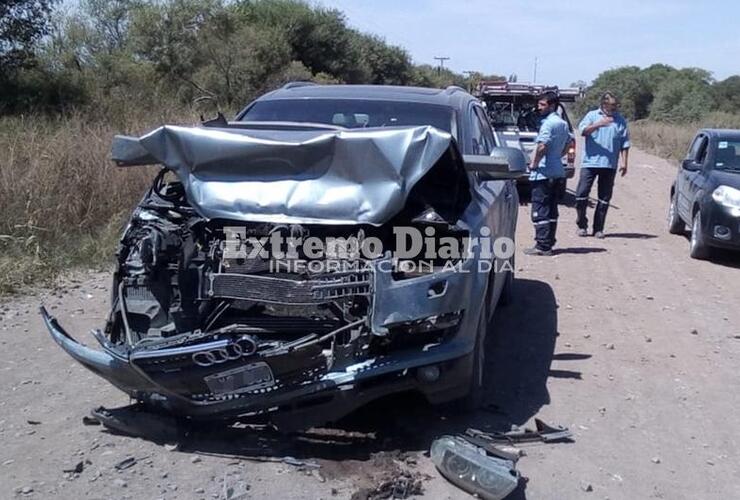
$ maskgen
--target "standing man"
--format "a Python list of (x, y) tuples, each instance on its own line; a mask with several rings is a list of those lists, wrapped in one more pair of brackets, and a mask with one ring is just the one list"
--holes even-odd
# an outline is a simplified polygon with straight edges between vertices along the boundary
[(576, 201), (578, 236), (588, 236), (588, 220), (586, 214), (589, 196), (594, 181), (598, 178), (597, 194), (598, 198), (594, 214), (593, 233), (596, 238), (604, 238), (604, 229), (606, 216), (612, 194), (619, 158), (622, 157), (622, 165), (619, 169), (621, 176), (626, 175), (628, 167), (629, 134), (626, 120), (617, 111), (619, 103), (614, 93), (606, 92), (601, 97), (600, 108), (587, 113), (579, 125), (579, 131), (585, 138), (585, 146), (576, 193)]
[(556, 113), (559, 103), (559, 97), (554, 92), (546, 92), (539, 99), (537, 105), (538, 112), (543, 118), (536, 141), (536, 147), (529, 168), (530, 172), (532, 221), (535, 227), (535, 246), (524, 250), (524, 254), (547, 256), (552, 255), (552, 248), (555, 244), (558, 215), (557, 198), (557, 188), (559, 180), (565, 177), (565, 173), (562, 162), (562, 157), (571, 137), (567, 123)]

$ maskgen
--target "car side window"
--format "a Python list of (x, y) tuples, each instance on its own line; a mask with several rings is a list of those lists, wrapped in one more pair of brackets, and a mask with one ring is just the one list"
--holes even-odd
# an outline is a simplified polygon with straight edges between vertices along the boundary
[(474, 112), (470, 114), (471, 130), (472, 154), (477, 155), (488, 155), (490, 152), (487, 147), (482, 128), (482, 124), (476, 113)]
[(687, 154), (687, 159), (696, 160), (698, 152), (704, 137), (703, 135), (698, 135), (694, 140), (691, 145)]
[(700, 142), (698, 150), (695, 158), (696, 163), (700, 165), (704, 164), (706, 159), (708, 148), (708, 137), (704, 137)]
[(487, 149), (487, 154), (490, 154), (495, 146), (495, 141), (492, 129), (490, 123), (483, 109), (475, 105), (474, 111), (479, 121), (480, 121), (483, 139), (485, 140)]

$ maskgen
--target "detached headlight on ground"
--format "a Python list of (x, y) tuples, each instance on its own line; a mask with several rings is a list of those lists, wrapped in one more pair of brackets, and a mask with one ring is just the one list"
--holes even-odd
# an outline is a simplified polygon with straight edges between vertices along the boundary
[(715, 189), (712, 194), (712, 198), (718, 203), (725, 207), (730, 208), (733, 216), (740, 216), (740, 190), (725, 185), (721, 185)]
[(500, 500), (504, 498), (516, 488), (519, 478), (519, 473), (514, 468), (514, 462), (487, 455), (483, 450), (472, 445), (461, 439), (450, 436), (443, 436), (432, 443), (431, 449), (431, 457), (435, 465), (442, 475), (454, 484), (464, 490), (477, 495), (486, 500)]

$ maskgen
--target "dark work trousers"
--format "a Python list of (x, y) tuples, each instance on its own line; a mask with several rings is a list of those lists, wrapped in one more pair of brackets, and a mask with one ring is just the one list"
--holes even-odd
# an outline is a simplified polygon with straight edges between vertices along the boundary
[(579, 180), (576, 191), (576, 200), (577, 224), (578, 228), (588, 230), (587, 209), (589, 196), (594, 182), (598, 177), (597, 196), (598, 198), (594, 214), (594, 218), (593, 229), (594, 233), (603, 231), (615, 180), (616, 169), (612, 168), (585, 168), (581, 167)]
[(536, 249), (547, 251), (552, 249), (556, 242), (557, 219), (559, 215), (557, 203), (557, 186), (561, 179), (546, 179), (531, 182), (531, 215), (535, 230)]

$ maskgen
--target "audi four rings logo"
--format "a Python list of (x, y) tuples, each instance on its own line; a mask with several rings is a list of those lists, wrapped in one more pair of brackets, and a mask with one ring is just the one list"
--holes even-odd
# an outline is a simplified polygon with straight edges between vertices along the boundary
[(206, 367), (239, 359), (253, 354), (256, 350), (256, 344), (250, 337), (242, 337), (236, 341), (232, 342), (221, 348), (216, 348), (197, 352), (192, 355), (192, 359), (195, 364), (202, 367)]

